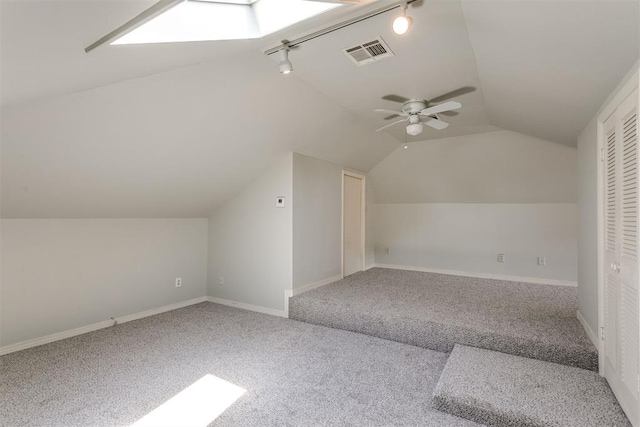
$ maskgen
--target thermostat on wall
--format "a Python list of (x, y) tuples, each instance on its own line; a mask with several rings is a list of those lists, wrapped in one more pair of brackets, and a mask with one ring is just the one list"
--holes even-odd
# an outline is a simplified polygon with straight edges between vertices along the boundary
[(276, 200), (276, 207), (280, 208), (285, 207), (285, 198), (281, 196), (278, 196)]

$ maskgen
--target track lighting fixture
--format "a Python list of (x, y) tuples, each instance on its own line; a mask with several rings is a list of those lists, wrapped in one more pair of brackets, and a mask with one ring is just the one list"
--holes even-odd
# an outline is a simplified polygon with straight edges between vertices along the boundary
[(393, 20), (392, 27), (393, 30), (396, 34), (401, 35), (405, 34), (410, 28), (412, 24), (412, 18), (406, 14), (408, 6), (406, 0), (401, 3), (402, 10), (402, 14), (398, 16)]
[[(395, 17), (392, 27), (394, 32), (399, 35), (404, 34), (408, 31), (412, 24), (412, 18), (407, 15), (408, 4), (409, 5), (420, 0), (401, 0), (370, 11), (364, 14), (358, 16), (354, 16), (348, 19), (291, 40), (284, 41), (279, 45), (266, 49), (263, 53), (268, 56), (278, 54), (282, 59), (280, 67), (291, 72), (293, 68), (291, 64), (288, 60), (288, 52), (282, 52), (285, 48), (298, 47), (305, 43), (344, 28), (357, 24), (361, 22), (391, 11), (397, 11), (399, 5), (402, 9), (402, 14)], [(358, 3), (354, 0), (324, 0), (336, 3)], [(162, 0), (165, 1), (182, 1), (180, 0)], [(240, 0), (235, 0), (232, 2), (237, 2)]]
[(280, 60), (279, 67), (280, 73), (284, 74), (288, 74), (293, 71), (293, 66), (288, 57), (288, 54), (290, 49), (288, 45), (285, 45), (280, 51), (279, 56), (280, 54)]

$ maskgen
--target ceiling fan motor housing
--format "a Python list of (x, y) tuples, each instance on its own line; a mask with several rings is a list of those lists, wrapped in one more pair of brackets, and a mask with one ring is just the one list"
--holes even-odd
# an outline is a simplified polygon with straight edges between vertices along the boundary
[(421, 122), (421, 120), (420, 116), (416, 114), (413, 114), (408, 117), (409, 124), (416, 124)]
[(402, 108), (402, 112), (409, 114), (416, 114), (427, 108), (428, 104), (427, 101), (418, 99), (411, 99), (403, 103)]

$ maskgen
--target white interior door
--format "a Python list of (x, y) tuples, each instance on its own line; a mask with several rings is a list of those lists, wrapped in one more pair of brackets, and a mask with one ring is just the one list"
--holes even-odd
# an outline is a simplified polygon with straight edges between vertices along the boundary
[(639, 374), (640, 334), (640, 321), (638, 289), (640, 263), (639, 258), (640, 241), (639, 236), (638, 122), (637, 117), (638, 95), (637, 90), (627, 98), (603, 124), (604, 140), (604, 208), (605, 230), (604, 272), (604, 373), (614, 393), (634, 426), (640, 422), (640, 378)]
[(364, 266), (363, 221), (363, 180), (357, 177), (345, 174), (344, 179), (343, 204), (343, 273), (345, 277), (363, 270)]

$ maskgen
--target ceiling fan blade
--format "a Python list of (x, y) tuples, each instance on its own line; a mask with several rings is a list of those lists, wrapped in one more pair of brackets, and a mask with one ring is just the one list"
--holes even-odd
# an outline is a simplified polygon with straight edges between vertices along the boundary
[(450, 101), (440, 104), (436, 105), (432, 107), (427, 108), (421, 111), (419, 114), (428, 116), (439, 113), (452, 110), (458, 109), (462, 107), (461, 103), (454, 101)]
[(401, 117), (397, 114), (394, 114), (390, 115), (384, 118), (384, 120), (389, 120), (399, 117)]
[(382, 99), (395, 102), (403, 103), (409, 100), (409, 98), (406, 98), (398, 95), (392, 94), (388, 95), (386, 95), (382, 97)]
[(446, 111), (438, 114), (446, 116), (451, 117), (457, 116), (459, 113), (455, 111), (449, 110), (451, 111)]
[(380, 131), (385, 129), (394, 125), (408, 120), (406, 117), (405, 119), (399, 120), (387, 125), (380, 128), (375, 131)]
[(391, 114), (401, 116), (405, 116), (408, 114), (398, 111), (396, 111), (384, 109), (376, 109), (373, 111), (378, 112), (379, 112)]
[(442, 130), (448, 127), (450, 125), (449, 124), (443, 121), (433, 118), (429, 117), (422, 121), (422, 123), (433, 128), (437, 130)]
[(437, 103), (472, 92), (476, 91), (476, 87), (466, 86), (449, 92), (432, 99), (430, 99), (430, 103)]

